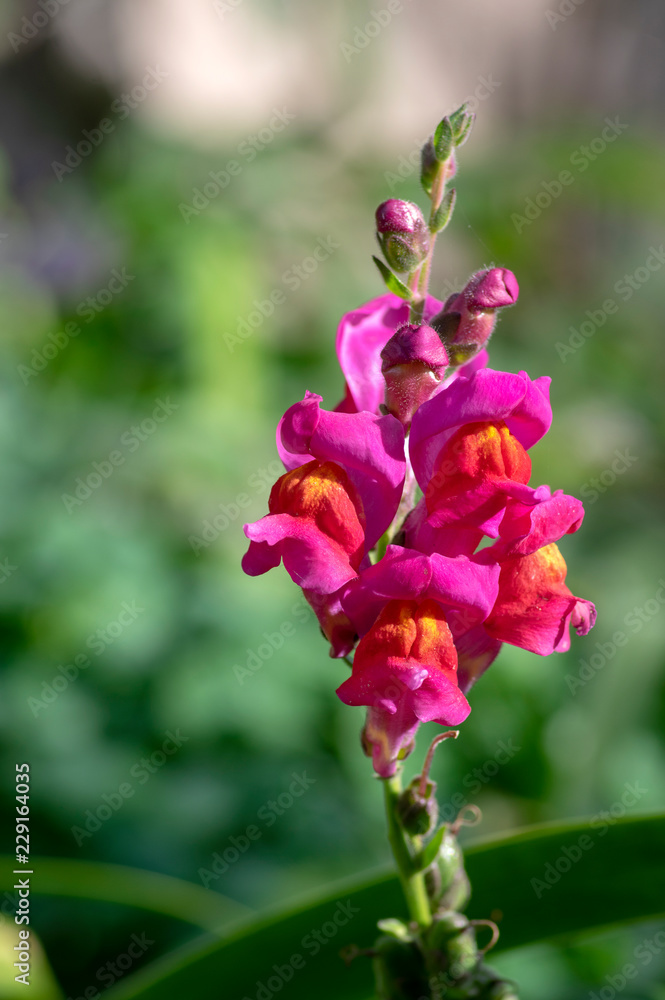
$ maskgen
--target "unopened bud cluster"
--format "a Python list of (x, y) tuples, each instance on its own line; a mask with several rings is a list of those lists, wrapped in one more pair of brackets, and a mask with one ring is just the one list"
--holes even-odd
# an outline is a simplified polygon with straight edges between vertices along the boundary
[[(435, 781), (419, 775), (403, 790), (396, 803), (396, 815), (402, 827), (414, 844), (421, 844), (421, 837), (430, 835), (429, 843), (439, 845), (425, 872), (425, 882), (433, 922), (426, 928), (418, 928), (395, 919), (381, 921), (378, 928), (383, 932), (372, 950), (379, 997), (389, 1000), (428, 997), (485, 1000), (516, 1000), (515, 988), (484, 963), (484, 950), (479, 948), (476, 935), (476, 925), (461, 912), (468, 905), (471, 890), (457, 836), (460, 819), (453, 825), (444, 824), (435, 831), (438, 812)], [(427, 846), (421, 848), (420, 856), (427, 856)], [(490, 921), (481, 921), (491, 927), (496, 928)], [(413, 864), (420, 863), (417, 853)]]

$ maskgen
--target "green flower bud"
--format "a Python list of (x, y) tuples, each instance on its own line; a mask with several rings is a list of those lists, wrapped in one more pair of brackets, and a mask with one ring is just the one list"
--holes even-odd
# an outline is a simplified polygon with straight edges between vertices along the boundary
[(429, 995), (428, 978), (423, 956), (415, 944), (402, 941), (391, 935), (385, 935), (378, 939), (375, 946), (376, 954), (373, 961), (376, 982), (377, 1000), (411, 1000)]
[(418, 775), (401, 794), (397, 803), (397, 814), (404, 829), (412, 836), (420, 836), (425, 835), (433, 829), (436, 824), (438, 816), (438, 805), (436, 801), (436, 784), (432, 781), (427, 781), (425, 795), (421, 795), (419, 789), (420, 779)]
[(438, 958), (442, 971), (446, 971), (455, 980), (471, 973), (479, 964), (479, 955), (474, 928), (470, 924), (466, 917), (458, 913), (447, 911), (435, 920), (427, 934), (426, 947), (438, 954)]

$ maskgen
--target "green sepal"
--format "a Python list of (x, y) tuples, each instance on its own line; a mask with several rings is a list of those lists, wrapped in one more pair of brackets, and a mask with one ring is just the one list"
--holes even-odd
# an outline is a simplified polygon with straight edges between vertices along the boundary
[(400, 920), (396, 918), (388, 918), (377, 921), (377, 926), (384, 934), (395, 938), (404, 942), (413, 942), (413, 936), (406, 925)]
[(446, 161), (450, 156), (456, 144), (455, 136), (450, 119), (446, 116), (442, 120), (437, 127), (434, 133), (433, 141), (436, 158), (441, 162)]
[(464, 125), (456, 139), (456, 146), (462, 146), (467, 140), (475, 120), (475, 114), (470, 114), (466, 120)]
[(465, 103), (451, 115), (449, 118), (453, 133), (455, 146), (462, 146), (468, 137), (472, 126), (475, 120), (475, 113), (467, 111), (467, 103)]
[(443, 838), (447, 829), (445, 824), (442, 824), (422, 851), (418, 854), (414, 860), (414, 865), (417, 871), (422, 871), (429, 867), (436, 859), (440, 849)]
[(372, 258), (380, 272), (389, 291), (408, 301), (412, 299), (412, 292), (378, 257), (374, 256)]
[(456, 196), (456, 189), (451, 189), (445, 196), (434, 215), (430, 224), (430, 229), (433, 234), (443, 231), (449, 223), (454, 208)]
[(421, 167), (420, 182), (426, 194), (430, 195), (436, 178), (440, 169), (440, 165), (435, 153), (433, 138), (431, 135), (421, 148)]

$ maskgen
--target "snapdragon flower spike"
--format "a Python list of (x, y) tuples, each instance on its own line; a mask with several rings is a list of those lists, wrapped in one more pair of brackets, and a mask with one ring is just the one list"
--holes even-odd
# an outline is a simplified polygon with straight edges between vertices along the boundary
[(351, 414), (331, 413), (320, 409), (321, 397), (308, 392), (304, 400), (289, 408), (280, 422), (277, 435), (278, 450), (288, 472), (273, 487), (267, 516), (243, 529), (252, 543), (243, 560), (243, 568), (249, 575), (259, 575), (283, 561), (293, 580), (305, 589), (321, 594), (332, 594), (356, 575), (363, 559), (392, 522), (400, 500), (405, 476), (404, 433), (398, 421), (390, 415), (378, 417), (368, 413)]
[(366, 753), (372, 756), (374, 768), (380, 777), (389, 777), (395, 773), (398, 761), (407, 755), (413, 747), (416, 730), (421, 722), (435, 721), (442, 725), (459, 725), (468, 715), (471, 707), (457, 685), (457, 658), (453, 639), (441, 606), (433, 599), (420, 602), (395, 600), (386, 604), (373, 626), (360, 641), (354, 659), (352, 675), (336, 691), (344, 704), (369, 707), (363, 740)]
[(433, 328), (426, 325), (405, 324), (399, 327), (381, 352), (382, 370), (386, 385), (385, 405), (389, 412), (393, 413), (408, 430), (416, 410), (438, 390), (448, 365), (448, 356), (439, 336)]
[(461, 293), (450, 295), (442, 311), (431, 320), (433, 326), (440, 334), (448, 350), (452, 365), (458, 366), (466, 362), (486, 345), (496, 325), (497, 310), (515, 304), (519, 294), (519, 287), (513, 272), (504, 268), (493, 268), (474, 274)]
[(376, 211), (376, 226), (377, 238), (387, 262), (397, 272), (410, 272), (428, 256), (431, 242), (429, 229), (418, 204), (398, 199), (390, 199), (380, 204)]

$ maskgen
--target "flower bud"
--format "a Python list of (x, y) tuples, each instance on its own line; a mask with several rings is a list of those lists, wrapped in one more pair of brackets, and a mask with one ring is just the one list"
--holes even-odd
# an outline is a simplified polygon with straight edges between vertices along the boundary
[(387, 262), (393, 268), (399, 272), (410, 272), (426, 258), (430, 250), (430, 232), (419, 207), (413, 203), (396, 199), (389, 199), (381, 204), (376, 212), (377, 237)]
[(438, 816), (438, 807), (435, 796), (436, 786), (433, 781), (427, 781), (425, 794), (421, 795), (419, 790), (420, 778), (418, 775), (401, 794), (397, 803), (397, 813), (404, 829), (412, 836), (426, 835), (436, 824)]
[(506, 268), (494, 268), (478, 273), (471, 278), (462, 292), (450, 296), (441, 312), (431, 320), (431, 324), (438, 333), (447, 348), (451, 365), (457, 367), (476, 355), (487, 344), (496, 323), (498, 309), (514, 304), (518, 298), (519, 286), (513, 273)]
[(479, 965), (479, 957), (474, 928), (470, 924), (467, 918), (459, 913), (448, 911), (436, 918), (427, 933), (426, 944), (427, 948), (440, 953), (445, 967), (449, 968), (452, 976), (456, 980), (473, 971)]
[(503, 268), (493, 268), (476, 274), (467, 285), (463, 293), (468, 309), (476, 312), (513, 305), (518, 299), (519, 287), (516, 278), (510, 270)]
[(382, 1000), (409, 1000), (414, 997), (429, 995), (428, 977), (423, 955), (415, 943), (399, 940), (391, 935), (383, 935), (375, 942), (373, 962), (377, 994)]
[(447, 160), (442, 164), (437, 157), (434, 146), (433, 136), (430, 136), (421, 149), (421, 184), (426, 193), (430, 194), (439, 170), (445, 170), (445, 175), (444, 180), (448, 180), (454, 176), (457, 170), (457, 165), (454, 151), (451, 152)]
[(437, 332), (431, 326), (406, 324), (398, 328), (381, 352), (382, 370), (386, 384), (386, 407), (408, 428), (417, 409), (438, 390), (448, 364), (448, 354)]

